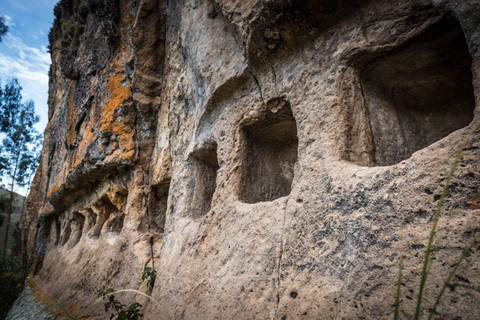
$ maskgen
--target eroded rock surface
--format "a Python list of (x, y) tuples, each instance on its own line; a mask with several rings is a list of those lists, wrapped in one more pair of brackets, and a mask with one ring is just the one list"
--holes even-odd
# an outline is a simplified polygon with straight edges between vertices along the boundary
[[(62, 0), (55, 10), (57, 18), (51, 33), (50, 110), (43, 154), (28, 203), (29, 217), (26, 230), (31, 266), (27, 289), (11, 312), (12, 319), (30, 307), (60, 305), (64, 308), (44, 309), (60, 319), (67, 313), (102, 318), (106, 316), (96, 293), (104, 288), (136, 289), (153, 296), (173, 319), (384, 319), (393, 317), (399, 258), (405, 256), (400, 318), (411, 318), (414, 311), (421, 267), (434, 213), (457, 150), (465, 147), (447, 195), (438, 228), (440, 236), (426, 289), (421, 318), (426, 317), (450, 270), (480, 228), (479, 190), (480, 172), (480, 4), (474, 0), (333, 1), (299, 0)], [(479, 298), (480, 262), (477, 243), (461, 265), (453, 282), (458, 289), (446, 292), (436, 316), (448, 319), (480, 319)], [(125, 303), (141, 302), (146, 319), (168, 319), (156, 305), (130, 293), (116, 296)], [(152, 287), (140, 279), (144, 268), (153, 264), (158, 274)]]

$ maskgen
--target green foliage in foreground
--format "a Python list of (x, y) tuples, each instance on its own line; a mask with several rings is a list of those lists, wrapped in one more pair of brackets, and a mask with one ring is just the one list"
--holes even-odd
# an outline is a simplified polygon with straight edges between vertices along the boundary
[(7, 314), (9, 310), (12, 306), (14, 302), (21, 292), (25, 278), (26, 274), (25, 269), (21, 267), (20, 260), (14, 259), (0, 254), (0, 319), (5, 319)]
[(155, 282), (156, 276), (156, 270), (153, 269), (149, 267), (145, 267), (145, 268), (142, 275), (142, 279), (143, 281), (147, 280), (147, 284), (153, 286)]
[(114, 294), (113, 296), (114, 290), (110, 288), (105, 291), (99, 291), (99, 297), (101, 297), (106, 301), (104, 304), (105, 308), (105, 312), (113, 312), (110, 316), (110, 320), (114, 319), (119, 320), (137, 320), (142, 318), (143, 316), (140, 309), (142, 305), (136, 302), (131, 305), (127, 308), (127, 306), (116, 300)]

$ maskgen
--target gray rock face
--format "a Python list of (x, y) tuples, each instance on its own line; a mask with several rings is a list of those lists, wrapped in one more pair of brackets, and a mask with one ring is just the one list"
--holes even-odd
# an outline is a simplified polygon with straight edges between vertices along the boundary
[[(11, 312), (18, 314), (33, 296), (43, 307), (53, 301), (64, 308), (48, 312), (59, 317), (75, 314), (103, 319), (106, 315), (96, 293), (104, 288), (135, 289), (151, 295), (162, 307), (130, 292), (116, 295), (123, 303), (141, 302), (146, 319), (234, 319), (384, 319), (393, 317), (399, 260), (404, 257), (400, 318), (411, 318), (414, 312), (423, 259), (435, 211), (457, 151), (465, 148), (449, 188), (439, 222), (435, 254), (425, 291), (421, 318), (426, 318), (449, 272), (479, 229), (480, 133), (480, 52), (480, 4), (474, 0), (449, 1), (407, 0), (402, 1), (226, 0), (135, 0), (74, 2), (62, 0), (56, 10), (58, 16), (51, 35), (50, 120), (46, 132), (43, 155), (29, 199), (28, 246), (32, 253), (28, 291)], [(480, 319), (478, 283), (480, 279), (478, 243), (459, 268), (452, 282), (456, 290), (446, 292), (438, 309), (438, 318)], [(153, 287), (141, 279), (143, 269), (153, 265), (158, 274)]]

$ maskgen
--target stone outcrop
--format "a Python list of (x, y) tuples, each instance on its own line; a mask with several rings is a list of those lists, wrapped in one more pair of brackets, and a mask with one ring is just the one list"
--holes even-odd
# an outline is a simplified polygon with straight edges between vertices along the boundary
[[(393, 317), (399, 259), (404, 255), (400, 318), (412, 318), (424, 254), (436, 208), (457, 150), (464, 149), (443, 206), (435, 252), (425, 292), (422, 316), (426, 318), (450, 270), (480, 228), (479, 206), (480, 156), (480, 4), (475, 0), (334, 1), (304, 0), (62, 0), (55, 10), (57, 18), (51, 33), (50, 110), (42, 157), (29, 198), (26, 231), (31, 264), (27, 288), (11, 312), (11, 317), (34, 310), (63, 317), (67, 313), (102, 318), (106, 315), (96, 293), (104, 288), (135, 289), (151, 295), (165, 309), (131, 293), (117, 294), (123, 303), (141, 302), (146, 319), (334, 319), (384, 319)], [(480, 319), (478, 283), (480, 279), (478, 243), (459, 268), (453, 281), (456, 291), (447, 291), (437, 311), (440, 319)], [(158, 273), (153, 287), (141, 279), (143, 269), (153, 266)]]

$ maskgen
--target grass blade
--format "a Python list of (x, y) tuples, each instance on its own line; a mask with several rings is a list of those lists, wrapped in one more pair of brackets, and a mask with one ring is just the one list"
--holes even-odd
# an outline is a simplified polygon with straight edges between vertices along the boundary
[(446, 195), (452, 179), (454, 173), (462, 155), (463, 154), (464, 146), (462, 146), (457, 153), (456, 157), (453, 163), (445, 184), (435, 215), (426, 250), (425, 249), (425, 254), (418, 295), (417, 299), (417, 303), (413, 319), (418, 320), (420, 315), (421, 307), (425, 285), (427, 281), (430, 262), (430, 257), (432, 245), (434, 241), (436, 231), (438, 224), (439, 218), (443, 205)]
[(395, 309), (394, 316), (394, 320), (397, 320), (399, 316), (400, 297), (401, 293), (401, 285), (403, 269), (403, 257), (400, 258), (398, 277), (396, 294)]
[(401, 284), (403, 273), (403, 268), (405, 248), (405, 243), (404, 228), (403, 221), (397, 206), (392, 195), (390, 191), (388, 191), (388, 195), (391, 201), (399, 223), (401, 232), (400, 236), (401, 238), (401, 251), (399, 265), (399, 269), (397, 282), (396, 295), (395, 305), (394, 320), (398, 320), (399, 315), (400, 303), (401, 288)]
[(112, 295), (117, 293), (126, 292), (133, 292), (137, 294), (139, 294), (146, 297), (152, 301), (164, 314), (168, 319), (171, 319), (165, 309), (154, 299), (150, 296), (149, 295), (137, 290), (133, 289), (120, 289), (122, 290), (117, 290), (108, 294), (108, 295)]
[(443, 296), (445, 289), (446, 289), (461, 263), (470, 250), (480, 237), (480, 233), (478, 233), (475, 237), (465, 249), (457, 262), (455, 266), (447, 278), (437, 298), (431, 311), (428, 319), (430, 320), (433, 316), (440, 301), (442, 296)]

